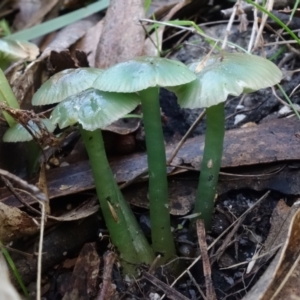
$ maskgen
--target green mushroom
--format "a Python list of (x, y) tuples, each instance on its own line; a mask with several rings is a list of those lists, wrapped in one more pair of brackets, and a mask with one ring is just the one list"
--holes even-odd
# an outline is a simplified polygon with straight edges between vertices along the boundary
[(175, 247), (171, 231), (171, 227), (169, 211), (168, 190), (166, 166), (166, 158), (162, 128), (159, 100), (159, 87), (172, 86), (178, 86), (192, 81), (196, 79), (195, 74), (189, 70), (185, 65), (180, 62), (163, 58), (155, 57), (137, 57), (135, 59), (117, 64), (106, 70), (95, 80), (93, 87), (101, 90), (110, 92), (127, 93), (138, 92), (141, 101), (148, 159), (150, 212), (152, 239), (152, 246), (155, 252), (162, 254), (161, 264), (166, 261), (175, 256)]
[(154, 258), (153, 252), (148, 242), (144, 236), (129, 206), (122, 196), (109, 165), (106, 155), (103, 141), (101, 131), (96, 129), (102, 129), (131, 111), (137, 106), (140, 101), (138, 96), (134, 94), (109, 93), (93, 89), (89, 89), (67, 98), (56, 106), (50, 117), (53, 124), (58, 124), (61, 129), (75, 124), (79, 123), (80, 130), (86, 149), (88, 153), (96, 188), (102, 212), (113, 243), (119, 251), (122, 262), (125, 272), (132, 275), (136, 274), (136, 265), (142, 263), (151, 264)]
[[(7, 130), (3, 136), (3, 141), (6, 142), (25, 142), (33, 140), (33, 137), (24, 126), (18, 123), (16, 124), (15, 124)], [(42, 136), (42, 133), (40, 129), (35, 122), (34, 122), (30, 120), (27, 125), (32, 134), (38, 139)], [(51, 120), (45, 119), (41, 119), (41, 126), (43, 126), (47, 131), (52, 133), (54, 130), (56, 126), (52, 124)]]
[(80, 68), (76, 69), (68, 69), (57, 73), (48, 79), (37, 91), (34, 95), (32, 99), (32, 105), (45, 105), (58, 103), (70, 96), (74, 95), (87, 89), (91, 88), (92, 84), (97, 77), (104, 71), (96, 68)]
[(201, 171), (196, 198), (194, 213), (200, 218), (204, 220), (207, 228), (210, 228), (219, 173), (223, 149), (223, 144), (225, 128), (224, 103), (229, 95), (237, 96), (271, 86), (280, 82), (282, 74), (279, 68), (274, 64), (268, 60), (258, 56), (238, 53), (222, 53), (218, 55), (213, 55), (198, 62), (193, 63), (189, 65), (189, 69), (197, 75), (197, 80), (179, 87), (169, 87), (168, 89), (174, 92), (178, 98), (179, 105), (184, 108), (206, 108), (206, 127), (205, 144), (201, 166)]

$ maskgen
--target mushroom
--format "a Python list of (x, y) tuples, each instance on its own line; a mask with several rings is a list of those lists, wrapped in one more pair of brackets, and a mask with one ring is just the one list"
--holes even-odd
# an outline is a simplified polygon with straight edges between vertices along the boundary
[[(6, 142), (24, 142), (33, 140), (33, 137), (24, 126), (18, 123), (16, 124), (15, 124), (7, 130), (3, 136), (3, 141)], [(41, 130), (37, 125), (36, 123), (31, 120), (30, 120), (27, 125), (32, 134), (38, 139), (42, 136), (42, 134)], [(54, 126), (51, 121), (47, 119), (41, 119), (41, 125), (49, 132), (53, 132), (55, 128), (55, 124)]]
[(129, 206), (123, 197), (115, 181), (114, 176), (111, 170), (106, 155), (101, 130), (97, 130), (98, 128), (102, 129), (134, 109), (138, 104), (140, 100), (136, 94), (109, 93), (93, 89), (89, 89), (67, 98), (56, 106), (50, 117), (53, 124), (57, 123), (61, 129), (79, 123), (81, 135), (88, 153), (94, 179), (97, 193), (100, 203), (102, 212), (113, 243), (119, 250), (125, 272), (129, 274), (136, 274), (135, 266), (140, 263), (145, 263), (150, 264), (153, 260), (153, 253), (151, 248), (143, 234)]
[(207, 228), (210, 228), (219, 173), (222, 155), (225, 126), (224, 107), (224, 103), (229, 95), (237, 96), (271, 86), (280, 82), (282, 74), (279, 68), (274, 64), (268, 60), (258, 56), (238, 53), (222, 53), (218, 55), (213, 55), (199, 62), (191, 63), (188, 68), (197, 74), (197, 80), (179, 87), (169, 87), (168, 89), (172, 91), (177, 95), (180, 106), (184, 108), (206, 108), (206, 127), (205, 144), (201, 166), (201, 171), (196, 198), (194, 213), (199, 218), (203, 219)]
[(55, 74), (46, 81), (37, 91), (34, 95), (32, 99), (32, 105), (42, 105), (58, 103), (70, 96), (74, 95), (87, 89), (91, 88), (92, 84), (97, 77), (104, 71), (96, 68), (79, 68), (77, 69), (67, 69), (62, 71)]
[(152, 238), (152, 246), (155, 252), (162, 253), (161, 263), (165, 262), (175, 255), (175, 247), (171, 231), (169, 210), (168, 191), (166, 164), (166, 158), (162, 128), (159, 100), (159, 87), (170, 86), (178, 86), (192, 81), (196, 79), (195, 73), (189, 71), (185, 65), (180, 62), (163, 58), (155, 57), (137, 57), (135, 59), (117, 64), (106, 70), (94, 81), (93, 87), (104, 91), (125, 93), (138, 92), (141, 100), (147, 152), (148, 158), (150, 214)]

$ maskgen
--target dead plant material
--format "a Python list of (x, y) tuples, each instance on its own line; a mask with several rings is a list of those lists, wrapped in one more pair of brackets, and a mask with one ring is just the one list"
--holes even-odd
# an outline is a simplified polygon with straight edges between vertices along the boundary
[(144, 272), (142, 276), (158, 288), (163, 291), (168, 298), (172, 300), (187, 300), (189, 299), (177, 291), (154, 276), (147, 272)]
[(211, 276), (211, 267), (209, 258), (208, 253), (206, 238), (205, 228), (203, 220), (197, 220), (196, 224), (196, 228), (198, 239), (198, 241), (200, 248), (202, 258), (203, 270), (205, 280), (206, 290), (206, 296), (207, 300), (215, 300), (217, 299)]
[(115, 253), (111, 251), (108, 251), (104, 253), (103, 258), (104, 262), (102, 287), (99, 295), (96, 300), (108, 300), (112, 298), (115, 293), (115, 291), (116, 287), (113, 285), (112, 280), (112, 272), (113, 266), (117, 257)]

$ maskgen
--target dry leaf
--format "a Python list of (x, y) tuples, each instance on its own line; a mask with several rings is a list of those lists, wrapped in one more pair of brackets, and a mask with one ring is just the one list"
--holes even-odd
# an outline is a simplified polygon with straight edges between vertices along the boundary
[(96, 54), (95, 63), (96, 67), (101, 68), (107, 68), (119, 62), (126, 61), (142, 54), (145, 36), (145, 32), (139, 22), (139, 19), (144, 18), (144, 1), (140, 0), (129, 0), (127, 1), (111, 0), (104, 20), (103, 31), (98, 46)]
[(4, 243), (26, 236), (32, 235), (38, 232), (39, 229), (31, 217), (30, 217), (24, 212), (17, 208), (8, 206), (1, 202), (0, 203), (0, 240)]
[(87, 54), (88, 60), (90, 67), (95, 67), (95, 57), (98, 44), (98, 42), (102, 33), (103, 27), (103, 20), (101, 20), (95, 25), (88, 29), (85, 35), (73, 45), (71, 49), (72, 53), (77, 49), (83, 51)]
[[(279, 242), (282, 238), (285, 234), (285, 242), (263, 275), (255, 285), (242, 300), (265, 300), (278, 299), (276, 296), (292, 275), (292, 271), (295, 271), (292, 277), (298, 277), (297, 270), (297, 266), (299, 261), (300, 251), (300, 215), (299, 202), (289, 210), (285, 208), (282, 212), (281, 209), (277, 210), (277, 214), (281, 211), (280, 219), (285, 220), (284, 225), (281, 221), (277, 222), (281, 225), (281, 229), (277, 236), (281, 237)], [(296, 289), (289, 290), (289, 295), (286, 293), (284, 299), (293, 299), (291, 294), (299, 296), (299, 292), (295, 291), (299, 288), (299, 281), (298, 279)], [(276, 245), (276, 239), (273, 244), (273, 249)], [(274, 225), (277, 220), (273, 220)]]

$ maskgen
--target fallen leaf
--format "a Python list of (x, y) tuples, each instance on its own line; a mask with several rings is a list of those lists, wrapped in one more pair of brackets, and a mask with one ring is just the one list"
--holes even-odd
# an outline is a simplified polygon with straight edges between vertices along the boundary
[(145, 32), (139, 22), (139, 19), (143, 18), (145, 13), (144, 10), (144, 1), (140, 0), (129, 0), (127, 1), (111, 0), (105, 16), (102, 34), (99, 41), (95, 60), (95, 66), (99, 68), (107, 68), (119, 62), (122, 62), (133, 58), (142, 54), (145, 36)]
[(285, 224), (282, 224), (282, 230), (280, 235), (285, 234), (285, 242), (263, 275), (251, 290), (247, 294), (242, 300), (260, 300), (281, 299), (277, 297), (278, 293), (282, 293), (281, 290), (285, 284), (291, 284), (292, 288), (289, 290), (285, 289), (284, 299), (297, 299), (292, 297), (293, 296), (299, 297), (299, 280), (296, 281), (296, 285), (289, 281), (291, 277), (298, 277), (298, 268), (300, 253), (300, 213), (299, 204), (296, 204), (286, 213)]
[(98, 289), (97, 282), (99, 272), (100, 258), (96, 250), (95, 243), (85, 244), (80, 253), (77, 259), (72, 276), (71, 283), (67, 291), (62, 299), (65, 300), (71, 300), (90, 299), (95, 297), (97, 293)]
[(4, 203), (0, 202), (0, 240), (4, 243), (15, 240), (22, 237), (29, 236), (36, 234), (39, 230), (38, 226), (35, 223), (32, 218), (27, 215), (26, 213), (15, 207), (11, 207), (4, 204)]

